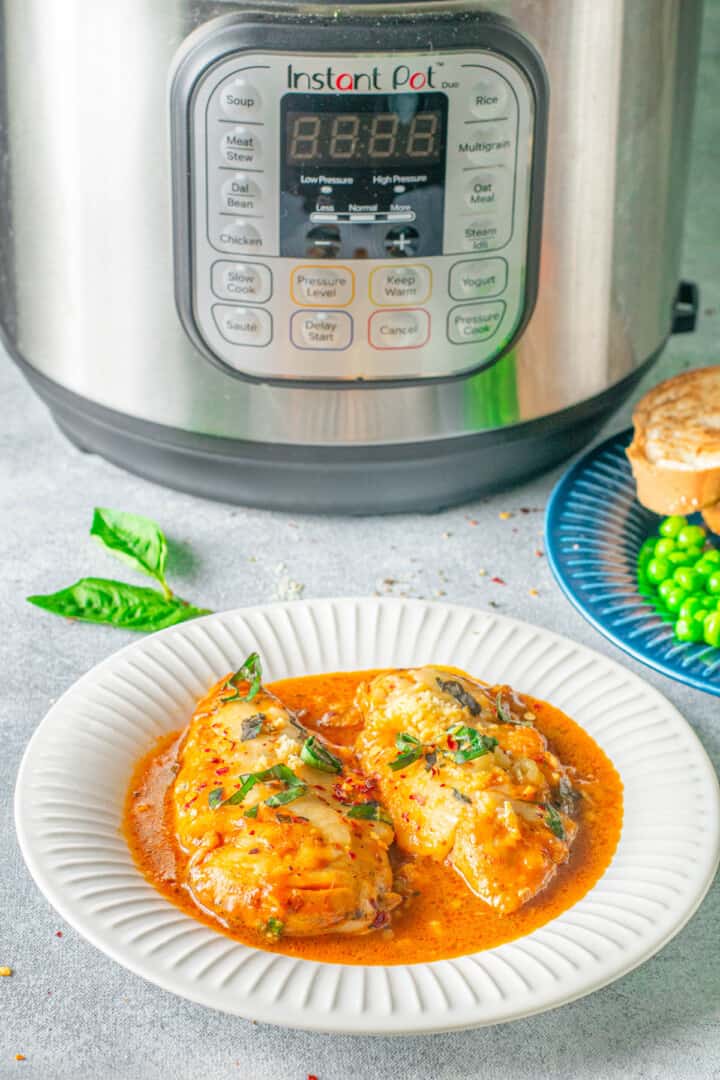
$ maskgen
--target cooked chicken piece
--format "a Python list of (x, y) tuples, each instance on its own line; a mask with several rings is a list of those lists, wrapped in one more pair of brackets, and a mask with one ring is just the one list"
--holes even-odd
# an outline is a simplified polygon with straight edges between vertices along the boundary
[(187, 859), (186, 883), (198, 903), (219, 915), (231, 927), (247, 926), (273, 937), (284, 935), (317, 935), (333, 932), (360, 933), (388, 924), (390, 912), (401, 900), (392, 890), (392, 875), (387, 852), (394, 830), (377, 802), (367, 798), (364, 780), (301, 727), (275, 696), (259, 688), (249, 701), (250, 683), (232, 676), (218, 684), (198, 706), (181, 749), (173, 793), (176, 834)]
[(376, 776), (382, 800), (393, 818), (397, 843), (406, 853), (448, 860), (480, 898), (503, 914), (515, 911), (544, 887), (567, 856), (577, 827), (568, 815), (574, 794), (563, 766), (548, 749), (543, 735), (532, 726), (534, 716), (509, 687), (486, 687), (452, 668), (426, 667), (383, 674), (360, 686), (355, 701), (365, 721), (355, 747), (365, 773)]

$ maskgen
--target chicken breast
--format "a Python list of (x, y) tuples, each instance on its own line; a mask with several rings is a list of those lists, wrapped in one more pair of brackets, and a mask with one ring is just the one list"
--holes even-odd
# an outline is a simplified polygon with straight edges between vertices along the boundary
[(382, 799), (394, 821), (397, 845), (409, 854), (449, 860), (475, 894), (501, 913), (514, 912), (545, 886), (568, 855), (577, 828), (570, 816), (574, 794), (567, 772), (549, 749), (542, 734), (532, 726), (533, 715), (509, 687), (486, 687), (452, 668), (425, 667), (382, 674), (360, 687), (355, 702), (365, 721), (355, 747), (365, 773), (376, 777)]
[(259, 686), (259, 661), (251, 656), (239, 673), (220, 682), (197, 707), (180, 752), (173, 794), (176, 837), (187, 858), (186, 883), (197, 903), (217, 914), (229, 927), (246, 926), (272, 937), (283, 935), (318, 935), (332, 932), (360, 933), (386, 925), (400, 898), (393, 891), (388, 849), (394, 837), (390, 820), (377, 802), (368, 798), (364, 779), (301, 726), (276, 697)]

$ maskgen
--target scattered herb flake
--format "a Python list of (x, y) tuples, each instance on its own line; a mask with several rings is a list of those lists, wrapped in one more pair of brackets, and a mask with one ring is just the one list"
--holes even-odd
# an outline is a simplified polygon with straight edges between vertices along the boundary
[(258, 814), (259, 804), (254, 805), (245, 811), (243, 816), (246, 818), (257, 818)]
[(241, 741), (249, 741), (256, 738), (261, 732), (266, 716), (262, 713), (258, 713), (242, 721), (241, 736)]
[(216, 809), (222, 804), (224, 797), (224, 790), (222, 786), (212, 789), (208, 794), (208, 804), (211, 809)]
[(482, 710), (478, 702), (463, 686), (458, 680), (443, 680), (438, 678), (437, 683), (441, 691), (448, 694), (456, 700), (462, 707), (467, 709), (474, 716), (479, 715)]
[(277, 939), (282, 935), (284, 928), (284, 923), (280, 920), (272, 916), (265, 925), (265, 933), (271, 937)]
[(262, 679), (262, 667), (258, 652), (253, 652), (246, 659), (243, 664), (228, 680), (228, 687), (238, 688), (239, 684), (246, 682), (250, 685), (248, 691), (244, 696), (240, 695), (239, 700), (251, 702), (260, 690)]
[(313, 734), (306, 739), (301, 751), (301, 760), (306, 764), (321, 771), (336, 774), (342, 772), (342, 762)]
[(347, 812), (347, 816), (352, 819), (371, 820), (383, 822), (389, 825), (393, 825), (392, 819), (378, 802), (374, 800), (353, 805)]
[(472, 800), (466, 795), (457, 789), (453, 787), (453, 794), (456, 799), (464, 803), (468, 804), (472, 804)]
[(546, 825), (555, 836), (561, 840), (565, 840), (565, 830), (560, 816), (556, 809), (549, 804), (545, 804), (545, 809), (546, 813), (545, 820)]

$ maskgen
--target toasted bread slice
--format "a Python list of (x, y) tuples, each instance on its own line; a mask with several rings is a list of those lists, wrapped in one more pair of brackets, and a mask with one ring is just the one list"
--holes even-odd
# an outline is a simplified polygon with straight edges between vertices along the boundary
[(633, 415), (634, 439), (627, 451), (637, 485), (637, 497), (642, 504), (659, 514), (684, 514), (711, 507), (720, 501), (720, 365), (685, 372), (666, 380), (648, 392), (638, 404)]

